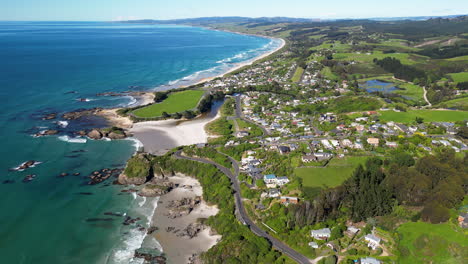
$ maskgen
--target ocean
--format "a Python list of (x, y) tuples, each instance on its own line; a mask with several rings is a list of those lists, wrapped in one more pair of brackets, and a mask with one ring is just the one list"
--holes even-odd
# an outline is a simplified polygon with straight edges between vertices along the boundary
[[(133, 259), (134, 250), (142, 245), (145, 233), (132, 226), (123, 225), (124, 216), (140, 217), (139, 225), (147, 227), (157, 205), (157, 198), (138, 197), (133, 193), (120, 192), (126, 187), (112, 185), (113, 178), (96, 185), (88, 185), (89, 175), (94, 171), (106, 168), (123, 168), (127, 159), (135, 152), (138, 142), (133, 140), (108, 141), (104, 140), (95, 141), (84, 138), (76, 138), (73, 131), (89, 128), (106, 126), (105, 121), (98, 118), (65, 122), (60, 117), (65, 112), (83, 108), (129, 106), (137, 104), (136, 99), (130, 96), (97, 96), (96, 93), (166, 89), (189, 84), (204, 78), (220, 74), (233, 67), (236, 63), (249, 60), (280, 45), (277, 41), (264, 38), (230, 33), (195, 27), (166, 25), (141, 25), (95, 22), (0, 22), (0, 92), (2, 100), (2, 110), (0, 114), (0, 135), (1, 139), (0, 182), (0, 263), (64, 264), (69, 263), (142, 263), (137, 259)], [(11, 170), (28, 160), (38, 161), (36, 165), (23, 171)], [(32, 135), (47, 129), (56, 129), (60, 131), (58, 135), (38, 137)], [(58, 113), (57, 120), (42, 120), (43, 116), (50, 113)], [(145, 239), (145, 246), (158, 247), (158, 242)], [(35, 175), (31, 182), (22, 182), (27, 175)]]

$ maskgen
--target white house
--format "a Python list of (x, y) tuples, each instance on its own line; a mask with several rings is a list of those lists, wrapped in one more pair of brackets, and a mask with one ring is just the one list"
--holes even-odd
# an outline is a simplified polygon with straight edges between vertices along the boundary
[(331, 235), (331, 230), (328, 228), (322, 228), (324, 229), (312, 230), (311, 232), (311, 236), (316, 239), (321, 239), (319, 240), (328, 239)]
[(277, 177), (276, 180), (276, 184), (280, 186), (284, 185), (290, 182), (290, 181), (287, 177), (283, 176), (281, 177)]
[(380, 246), (380, 241), (382, 240), (378, 237), (372, 234), (369, 234), (364, 237), (364, 238), (368, 243), (368, 247), (372, 248), (374, 250), (378, 247)]
[(274, 174), (267, 174), (269, 175), (264, 175), (264, 180), (265, 184), (276, 184), (276, 175)]
[(308, 245), (313, 248), (317, 249), (319, 247), (317, 243), (315, 242), (309, 242)]
[(353, 226), (351, 226), (347, 228), (347, 231), (352, 234), (355, 234), (359, 232), (360, 230), (360, 229)]
[(273, 198), (279, 197), (281, 194), (279, 190), (275, 188), (271, 189), (269, 189), (268, 192), (268, 197)]

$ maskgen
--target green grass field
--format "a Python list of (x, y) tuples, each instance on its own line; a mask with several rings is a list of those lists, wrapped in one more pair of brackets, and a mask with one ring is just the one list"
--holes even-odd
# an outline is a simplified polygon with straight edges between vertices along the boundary
[[(241, 119), (236, 119), (237, 122), (240, 130), (247, 130), (251, 136), (259, 136), (263, 135), (263, 131), (256, 125), (245, 121)], [(249, 128), (251, 129), (248, 129)]]
[(455, 73), (449, 74), (452, 79), (453, 79), (453, 81), (457, 83), (462, 82), (468, 82), (468, 72), (462, 72), (458, 73)]
[(408, 65), (417, 63), (423, 61), (427, 59), (426, 57), (412, 54), (404, 53), (394, 53), (384, 54), (380, 51), (376, 51), (369, 55), (365, 53), (358, 54), (356, 53), (336, 53), (333, 57), (337, 60), (352, 60), (365, 63), (373, 63), (373, 58), (382, 59), (388, 57), (392, 57), (400, 60), (402, 64), (406, 64)]
[(360, 164), (364, 164), (368, 157), (366, 156), (351, 156), (340, 159), (336, 158), (332, 159), (328, 165), (324, 168), (296, 168), (295, 171), (296, 176), (302, 178), (302, 183), (304, 187), (315, 188), (334, 187), (339, 185), (351, 176), (356, 167)]
[(454, 229), (448, 224), (433, 224), (421, 222), (409, 222), (400, 226), (397, 230), (401, 238), (399, 246), (400, 247), (401, 257), (398, 263), (404, 264), (425, 263), (445, 263), (447, 264), (464, 263), (468, 257), (468, 240), (466, 235), (461, 232)]
[(335, 75), (332, 71), (330, 67), (325, 67), (321, 70), (321, 74), (327, 78), (331, 80), (337, 80), (338, 78), (339, 77)]
[(177, 92), (169, 94), (168, 98), (162, 102), (153, 104), (133, 111), (133, 114), (137, 117), (148, 118), (161, 116), (164, 111), (170, 114), (178, 112), (182, 112), (186, 110), (190, 110), (196, 107), (201, 98), (205, 91), (197, 90), (184, 90), (186, 91)]
[(302, 75), (304, 71), (304, 69), (300, 67), (297, 67), (295, 72), (292, 78), (291, 79), (292, 82), (299, 82), (301, 77), (302, 77)]
[(445, 60), (452, 61), (459, 61), (468, 60), (468, 55), (464, 55), (466, 56), (461, 56), (448, 59)]
[(440, 103), (438, 106), (439, 107), (448, 108), (452, 108), (460, 110), (468, 111), (468, 97), (463, 97), (465, 98), (459, 98), (455, 99)]
[(410, 123), (414, 122), (416, 117), (420, 117), (424, 118), (424, 122), (452, 122), (459, 121), (468, 120), (468, 111), (433, 110), (410, 110), (406, 112), (382, 111), (380, 111), (380, 120), (384, 122), (392, 121), (400, 123)]

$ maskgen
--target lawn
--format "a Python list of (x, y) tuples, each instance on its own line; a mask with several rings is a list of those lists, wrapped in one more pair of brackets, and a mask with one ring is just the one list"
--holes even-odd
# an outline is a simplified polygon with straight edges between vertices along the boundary
[(251, 136), (259, 136), (263, 135), (263, 131), (256, 125), (252, 123), (247, 122), (241, 119), (236, 119), (237, 122), (240, 130), (247, 130)]
[(365, 53), (358, 54), (356, 53), (338, 53), (333, 56), (335, 60), (352, 60), (360, 62), (369, 63), (373, 63), (373, 58), (382, 59), (388, 57), (392, 57), (400, 60), (402, 64), (408, 65), (418, 63), (419, 61), (426, 60), (426, 57), (421, 56), (412, 54), (404, 53), (392, 53), (384, 54), (380, 51), (376, 51), (369, 55)]
[(440, 110), (410, 110), (406, 112), (382, 111), (380, 111), (380, 120), (384, 122), (392, 121), (400, 123), (410, 123), (414, 122), (416, 117), (420, 117), (424, 118), (424, 122), (452, 122), (459, 121), (468, 120), (468, 111), (462, 111)]
[(468, 97), (462, 97), (464, 98), (459, 98), (443, 102), (438, 105), (438, 107), (448, 108), (461, 110), (468, 111)]
[(340, 158), (333, 158), (328, 165), (324, 168), (296, 168), (295, 171), (296, 176), (302, 178), (302, 183), (304, 187), (309, 188), (315, 188), (334, 187), (339, 185), (351, 176), (356, 167), (360, 164), (364, 164), (368, 157), (366, 156), (349, 156), (351, 157)]
[(327, 78), (331, 80), (337, 80), (338, 78), (338, 76), (333, 73), (330, 67), (325, 67), (321, 70), (321, 74)]
[(169, 94), (168, 98), (162, 102), (153, 104), (133, 111), (133, 114), (137, 117), (148, 118), (161, 116), (163, 112), (167, 112), (169, 114), (194, 109), (197, 105), (205, 91), (197, 90), (186, 90)]
[(468, 258), (468, 238), (461, 232), (457, 231), (448, 224), (433, 224), (421, 222), (409, 222), (400, 226), (397, 230), (401, 238), (399, 244), (401, 255), (399, 263), (405, 264), (422, 263), (467, 263), (462, 260)]
[(453, 73), (449, 74), (453, 80), (453, 81), (457, 83), (462, 82), (468, 82), (468, 72), (461, 72), (459, 73)]
[(304, 69), (300, 67), (297, 67), (295, 72), (292, 78), (291, 79), (292, 82), (299, 82), (301, 77), (302, 77), (302, 75), (304, 71)]

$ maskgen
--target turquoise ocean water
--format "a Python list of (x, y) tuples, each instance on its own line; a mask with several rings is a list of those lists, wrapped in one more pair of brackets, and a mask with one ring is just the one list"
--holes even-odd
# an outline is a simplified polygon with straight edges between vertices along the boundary
[[(0, 22), (0, 93), (2, 100), (2, 110), (0, 114), (1, 157), (0, 164), (0, 263), (32, 263), (36, 264), (71, 263), (141, 263), (132, 259), (133, 251), (141, 245), (145, 234), (134, 227), (122, 225), (123, 217), (103, 214), (107, 212), (119, 213), (141, 218), (139, 224), (147, 226), (156, 205), (157, 199), (146, 199), (130, 194), (121, 193), (122, 187), (111, 185), (112, 179), (98, 185), (87, 185), (87, 176), (95, 170), (122, 167), (135, 150), (137, 142), (131, 140), (111, 141), (74, 140), (71, 131), (105, 125), (103, 120), (96, 119), (57, 124), (62, 113), (82, 108), (123, 106), (135, 104), (135, 99), (131, 97), (96, 97), (96, 93), (175, 87), (224, 72), (236, 63), (251, 59), (280, 43), (268, 39), (184, 26), (132, 25), (112, 23), (84, 22)], [(34, 138), (32, 134), (45, 129), (60, 129), (60, 135)], [(10, 171), (27, 160), (34, 160), (42, 163), (23, 171)], [(41, 120), (42, 115), (52, 112), (60, 113), (57, 120)], [(23, 178), (31, 173), (37, 176), (30, 182), (24, 183)], [(157, 246), (157, 241), (145, 241), (152, 246)], [(65, 177), (56, 177), (64, 172), (71, 174)], [(78, 98), (88, 98), (88, 102), (79, 102)]]

